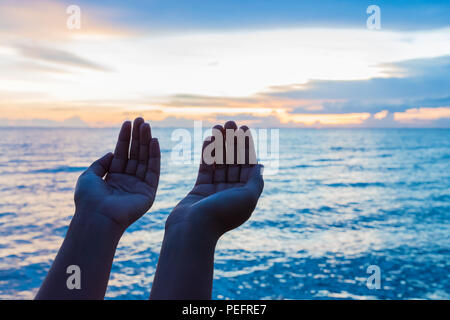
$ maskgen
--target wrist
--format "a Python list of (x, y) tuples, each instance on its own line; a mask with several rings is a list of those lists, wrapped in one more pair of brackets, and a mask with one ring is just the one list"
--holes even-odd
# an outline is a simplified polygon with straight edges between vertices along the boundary
[(68, 233), (76, 233), (77, 237), (94, 238), (105, 237), (105, 235), (107, 239), (113, 240), (118, 242), (125, 230), (124, 228), (117, 223), (111, 219), (101, 214), (93, 212), (87, 212), (76, 210), (69, 227)]
[(165, 225), (165, 239), (183, 239), (183, 241), (199, 243), (198, 242), (213, 244), (215, 246), (218, 240), (222, 234), (215, 225), (214, 223), (205, 218), (206, 215), (199, 212), (193, 212), (189, 211), (187, 212), (172, 212), (168, 218)]
[(169, 225), (166, 225), (164, 237), (164, 242), (178, 243), (184, 247), (187, 248), (187, 247), (196, 248), (196, 250), (200, 250), (204, 249), (209, 250), (214, 250), (218, 240), (220, 237), (215, 232), (211, 232), (211, 230), (203, 224), (199, 223), (194, 223), (190, 221), (188, 222), (181, 222)]
[(211, 299), (212, 284), (214, 265), (214, 255), (217, 238), (212, 234), (208, 232), (197, 224), (192, 224), (191, 221), (179, 221), (176, 223), (171, 223), (167, 224), (152, 288), (151, 292), (150, 299)]

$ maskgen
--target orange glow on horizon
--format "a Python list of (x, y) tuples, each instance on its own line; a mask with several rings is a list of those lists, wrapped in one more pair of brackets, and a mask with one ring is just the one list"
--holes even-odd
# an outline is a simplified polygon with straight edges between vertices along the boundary
[(394, 113), (394, 119), (398, 121), (404, 122), (408, 122), (414, 120), (433, 120), (443, 118), (450, 118), (450, 107), (440, 107), (438, 108), (417, 108), (409, 109), (404, 112), (398, 112)]

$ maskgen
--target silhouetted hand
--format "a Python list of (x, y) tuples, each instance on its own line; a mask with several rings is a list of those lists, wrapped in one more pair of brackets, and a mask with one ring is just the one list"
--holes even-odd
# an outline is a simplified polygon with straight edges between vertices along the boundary
[[(224, 233), (239, 226), (248, 220), (256, 205), (264, 185), (262, 174), (263, 167), (255, 163), (256, 157), (251, 164), (252, 153), (255, 154), (254, 146), (248, 138), (241, 146), (245, 150), (240, 150), (245, 156), (245, 162), (238, 164), (237, 157), (239, 145), (234, 135), (237, 129), (235, 122), (229, 120), (224, 127), (217, 125), (213, 128), (214, 136), (207, 138), (203, 145), (202, 156), (202, 161), (194, 188), (174, 209), (167, 220), (167, 226), (180, 223), (196, 224), (200, 227), (206, 227), (220, 236)], [(216, 134), (222, 134), (223, 146), (223, 159), (222, 164), (205, 162), (205, 151), (208, 146), (218, 140)], [(224, 145), (234, 147), (234, 159), (227, 164), (227, 149)], [(235, 140), (227, 143), (227, 130), (231, 130)], [(250, 135), (248, 127), (244, 126), (239, 129), (243, 135), (246, 131)]]
[[(193, 189), (174, 209), (167, 220), (164, 238), (151, 292), (150, 299), (211, 299), (214, 263), (214, 253), (217, 242), (224, 233), (241, 225), (249, 218), (255, 207), (263, 189), (262, 166), (256, 164), (256, 156), (250, 161), (254, 146), (248, 138), (247, 143), (236, 143), (240, 141), (234, 137), (237, 127), (235, 123), (230, 121), (225, 124), (225, 128), (219, 125), (214, 127), (213, 136), (206, 140), (203, 146), (202, 159), (197, 180)], [(230, 139), (230, 143), (220, 143), (220, 139), (226, 142), (225, 130), (229, 130), (233, 135)], [(236, 148), (245, 154), (244, 161), (237, 161)], [(225, 161), (230, 153), (230, 148), (234, 149), (234, 158), (229, 161)], [(239, 128), (238, 133), (250, 132), (246, 126)]]
[(86, 215), (90, 219), (97, 219), (101, 220), (105, 217), (116, 223), (124, 230), (148, 211), (154, 201), (159, 181), (160, 167), (160, 150), (158, 140), (152, 137), (150, 125), (141, 118), (136, 118), (132, 130), (130, 121), (123, 123), (114, 154), (109, 153), (96, 161), (79, 177), (75, 192), (76, 215)]
[[(109, 153), (96, 161), (79, 177), (75, 192), (75, 203), (76, 209), (62, 245), (35, 299), (103, 299), (105, 294), (113, 260), (117, 246), (123, 233), (127, 227), (142, 216), (153, 204), (159, 180), (160, 166), (160, 152), (158, 140), (151, 137), (150, 126), (141, 118), (136, 118), (131, 134), (131, 124), (128, 120), (122, 126), (114, 154)], [(76, 266), (80, 272), (79, 285), (78, 289), (69, 288), (67, 283), (68, 279), (67, 268), (72, 265)]]

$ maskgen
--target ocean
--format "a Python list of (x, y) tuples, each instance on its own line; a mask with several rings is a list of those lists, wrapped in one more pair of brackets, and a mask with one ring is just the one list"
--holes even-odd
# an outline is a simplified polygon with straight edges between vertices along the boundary
[[(265, 188), (255, 211), (248, 222), (222, 237), (216, 249), (213, 299), (450, 299), (450, 129), (279, 129), (279, 173), (265, 176)], [(114, 148), (118, 129), (70, 129), (0, 128), (0, 299), (30, 299), (34, 297), (49, 268), (62, 241), (74, 211), (73, 194), (76, 179), (91, 162)], [(176, 143), (170, 139), (173, 129), (153, 128), (153, 135), (159, 138), (162, 150), (162, 172), (156, 200), (152, 209), (126, 231), (117, 249), (106, 299), (148, 299), (163, 236), (165, 220), (173, 207), (193, 186), (198, 168), (197, 163), (181, 164), (171, 161), (171, 152)], [(367, 281), (371, 274), (369, 266), (379, 267), (379, 288), (368, 289)]]

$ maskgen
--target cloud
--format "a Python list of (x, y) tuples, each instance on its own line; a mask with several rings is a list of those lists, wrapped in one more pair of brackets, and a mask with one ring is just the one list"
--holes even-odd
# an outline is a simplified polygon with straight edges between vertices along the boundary
[(450, 128), (450, 107), (442, 107), (438, 108), (417, 108), (409, 109), (404, 112), (387, 113), (383, 112), (383, 117), (376, 118), (377, 114), (373, 115), (360, 124), (359, 127), (378, 128), (394, 128), (398, 127), (405, 128), (403, 127), (422, 128)]
[(448, 89), (450, 86), (450, 55), (436, 58), (416, 59), (405, 62), (386, 64), (381, 65), (384, 66), (389, 65), (392, 69), (396, 69), (402, 70), (400, 76), (386, 78), (378, 77), (370, 79), (358, 80), (316, 80), (310, 81), (303, 85), (297, 85), (300, 89), (288, 91), (289, 87), (282, 92), (273, 95), (293, 98), (312, 99), (352, 99), (373, 100), (382, 97), (385, 99), (412, 98), (422, 98), (428, 96), (445, 96), (449, 93)]
[(50, 120), (46, 119), (10, 119), (0, 118), (0, 127), (60, 127), (79, 128), (88, 127), (89, 125), (78, 117), (73, 117), (71, 118), (65, 119), (61, 121)]
[(62, 50), (47, 47), (43, 47), (38, 45), (22, 44), (16, 44), (15, 47), (23, 56), (34, 60), (56, 64), (74, 67), (89, 69), (98, 71), (109, 72), (113, 69), (101, 65), (72, 53)]
[[(229, 97), (213, 96), (190, 94), (175, 94), (160, 100), (165, 106), (180, 107), (194, 106), (197, 107), (229, 107), (247, 105), (257, 104), (261, 100), (256, 97)], [(150, 97), (149, 99), (155, 100)]]
[[(450, 55), (434, 58), (418, 59), (388, 64), (393, 70), (397, 70), (400, 75), (390, 78), (377, 78), (362, 80), (345, 81), (339, 80), (316, 80), (310, 81), (305, 84), (288, 86), (267, 93), (273, 97), (280, 97), (300, 100), (305, 99), (314, 100), (329, 99), (322, 104), (323, 108), (321, 113), (331, 113), (366, 112), (375, 113), (385, 110), (392, 112), (399, 112), (418, 107), (437, 107), (450, 105), (450, 97), (448, 88), (450, 88)], [(295, 108), (294, 113), (316, 113), (313, 111), (309, 112), (303, 107)]]
[(379, 120), (385, 119), (389, 113), (387, 110), (384, 110), (379, 112), (372, 116), (376, 119)]
[(34, 74), (43, 74), (68, 73), (68, 70), (60, 66), (54, 66), (34, 61), (23, 61), (19, 62), (15, 62), (7, 65), (3, 67), (3, 71), (8, 72), (8, 74), (11, 79), (13, 74), (18, 75), (25, 73)]
[(434, 120), (444, 118), (450, 118), (450, 107), (442, 107), (438, 108), (419, 108), (409, 109), (404, 112), (398, 112), (394, 113), (394, 120), (402, 122), (408, 122), (416, 120)]

